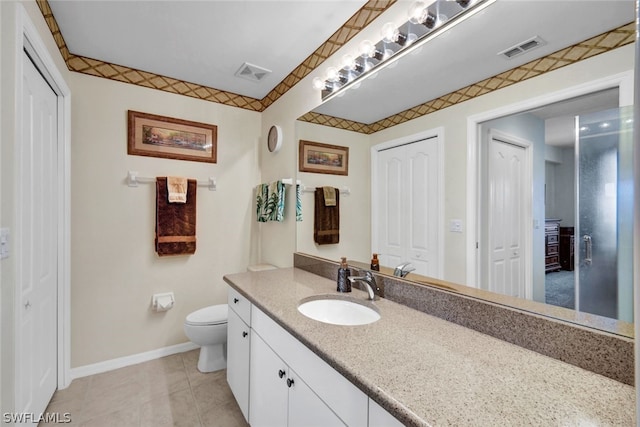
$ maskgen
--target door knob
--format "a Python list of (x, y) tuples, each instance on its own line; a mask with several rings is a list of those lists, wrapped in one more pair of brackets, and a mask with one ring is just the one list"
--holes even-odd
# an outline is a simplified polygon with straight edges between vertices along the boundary
[(242, 334), (243, 337), (245, 337), (249, 334), (245, 331), (243, 331)]
[(283, 378), (285, 374), (285, 371), (283, 370), (279, 370), (278, 374), (279, 378)]

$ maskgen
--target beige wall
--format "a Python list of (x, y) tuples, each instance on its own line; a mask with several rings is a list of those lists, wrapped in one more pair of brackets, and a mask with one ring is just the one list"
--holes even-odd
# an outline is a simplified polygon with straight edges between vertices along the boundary
[(349, 147), (349, 170), (347, 176), (299, 172), (298, 177), (304, 186), (311, 187), (332, 186), (338, 188), (348, 187), (352, 193), (348, 195), (340, 194), (340, 244), (316, 245), (313, 239), (314, 209), (314, 193), (306, 193), (302, 194), (303, 220), (297, 224), (297, 250), (337, 261), (343, 256), (351, 260), (368, 261), (371, 257), (371, 225), (370, 218), (371, 204), (369, 135), (298, 121), (296, 125), (298, 139)]
[[(256, 148), (260, 132), (260, 114), (236, 108), (80, 74), (73, 73), (69, 81), (72, 92), (72, 207), (71, 291), (72, 299), (72, 368), (189, 341), (184, 336), (182, 325), (187, 314), (206, 305), (226, 302), (227, 288), (222, 279), (223, 274), (245, 270), (256, 247), (253, 237), (254, 221), (253, 188), (260, 178)], [(125, 178), (129, 170), (137, 171), (143, 176), (179, 175), (205, 180), (211, 175), (217, 178), (217, 192), (200, 187), (197, 193), (197, 249), (195, 255), (159, 258), (154, 252), (155, 202), (155, 185), (145, 184), (133, 189), (126, 185)], [(128, 109), (218, 125), (218, 161), (213, 164), (126, 155)], [(156, 313), (149, 310), (152, 293), (175, 292), (176, 305), (167, 313)]]

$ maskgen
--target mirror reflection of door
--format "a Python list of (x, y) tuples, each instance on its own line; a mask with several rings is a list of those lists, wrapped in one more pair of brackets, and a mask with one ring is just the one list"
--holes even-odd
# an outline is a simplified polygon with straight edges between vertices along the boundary
[(483, 177), (483, 193), (487, 196), (482, 198), (482, 216), (487, 219), (482, 223), (487, 226), (480, 231), (486, 238), (481, 240), (486, 243), (485, 253), (488, 258), (482, 263), (488, 267), (482, 270), (488, 290), (515, 297), (530, 298), (531, 292), (528, 274), (530, 259), (528, 252), (529, 240), (527, 225), (531, 223), (531, 171), (529, 159), (531, 146), (529, 142), (491, 129), (487, 140), (486, 149), (482, 149), (483, 169), (486, 173)]
[(379, 254), (381, 265), (394, 267), (410, 261), (416, 274), (440, 279), (440, 256), (438, 231), (440, 218), (439, 136), (434, 136), (416, 141), (390, 146), (382, 146), (376, 149), (372, 161), (372, 189), (372, 228), (373, 232), (372, 251)]

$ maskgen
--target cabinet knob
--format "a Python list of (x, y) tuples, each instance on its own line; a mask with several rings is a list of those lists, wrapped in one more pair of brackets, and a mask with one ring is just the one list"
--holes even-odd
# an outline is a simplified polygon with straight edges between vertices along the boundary
[(287, 385), (290, 389), (293, 386), (294, 382), (294, 381), (292, 378), (288, 378), (287, 381)]
[(279, 370), (278, 373), (279, 378), (283, 378), (285, 374), (285, 371), (283, 370)]
[(233, 300), (236, 305), (239, 301), (239, 299), (238, 298), (234, 298), (234, 300)]
[(243, 337), (245, 337), (249, 334), (245, 331), (243, 331), (242, 334)]

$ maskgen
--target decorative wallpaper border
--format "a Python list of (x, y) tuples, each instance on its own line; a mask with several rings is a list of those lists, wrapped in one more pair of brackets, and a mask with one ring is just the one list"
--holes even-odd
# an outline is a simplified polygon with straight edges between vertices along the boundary
[(253, 98), (152, 73), (77, 55), (70, 52), (47, 0), (35, 0), (70, 71), (72, 71), (178, 94), (259, 112), (263, 111), (328, 58), (395, 2), (397, 0), (370, 0), (325, 42), (309, 56), (286, 77), (268, 94), (262, 99)]
[[(370, 0), (324, 43), (310, 55), (267, 95), (261, 100), (152, 73), (73, 54), (69, 50), (47, 0), (36, 0), (38, 5), (69, 70), (95, 76), (155, 89), (254, 111), (262, 112), (299, 82), (393, 4), (397, 0)], [(367, 134), (371, 134), (485, 94), (523, 81), (634, 42), (635, 38), (635, 22), (620, 27), (523, 65), (408, 109), (373, 123), (367, 124), (311, 112), (299, 117), (301, 121)]]
[(367, 134), (371, 134), (454, 105), (485, 94), (523, 81), (623, 46), (635, 42), (635, 23), (631, 22), (615, 29), (571, 46), (507, 71), (419, 105), (373, 123), (367, 124), (311, 112), (302, 116), (298, 120)]

